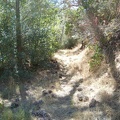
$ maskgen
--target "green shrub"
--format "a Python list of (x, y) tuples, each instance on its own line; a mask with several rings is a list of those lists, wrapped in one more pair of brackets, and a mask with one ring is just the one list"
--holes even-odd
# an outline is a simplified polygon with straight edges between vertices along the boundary
[(97, 45), (93, 46), (90, 48), (94, 50), (94, 55), (92, 56), (90, 61), (89, 62), (90, 67), (90, 71), (94, 71), (99, 68), (103, 59), (103, 57), (100, 47)]
[(20, 107), (20, 108), (17, 109), (13, 112), (11, 109), (7, 108), (3, 109), (3, 111), (2, 111), (0, 116), (0, 120), (31, 120), (30, 115), (29, 113)]
[(14, 120), (31, 120), (31, 118), (28, 108), (24, 108), (21, 106), (17, 109), (16, 110), (14, 113)]
[(2, 112), (1, 120), (14, 120), (14, 117), (12, 111), (9, 109), (4, 109), (3, 114)]
[(77, 39), (69, 38), (69, 39), (65, 41), (63, 47), (64, 45), (64, 48), (70, 49), (74, 47), (76, 44), (77, 46), (77, 41), (78, 43)]
[(26, 120), (25, 117), (25, 111), (21, 108), (19, 108), (17, 112), (15, 114), (15, 120)]
[(0, 103), (0, 114), (2, 112), (4, 108), (4, 104), (2, 103)]

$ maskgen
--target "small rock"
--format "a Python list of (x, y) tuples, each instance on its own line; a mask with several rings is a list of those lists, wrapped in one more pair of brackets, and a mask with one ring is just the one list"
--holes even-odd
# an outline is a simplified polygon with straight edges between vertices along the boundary
[(95, 90), (91, 89), (89, 90), (93, 92)]
[(78, 94), (77, 96), (79, 101), (83, 102), (81, 101), (86, 102), (90, 99), (86, 96)]
[(55, 86), (53, 85), (52, 84), (51, 89), (55, 89)]
[(72, 111), (68, 111), (67, 113), (68, 115), (72, 114)]
[(44, 110), (40, 110), (42, 109), (36, 111), (32, 111), (32, 113), (31, 113), (33, 116), (38, 117), (47, 118), (49, 120), (51, 119), (50, 115)]
[(19, 107), (19, 104), (14, 102), (14, 103), (11, 104), (10, 108), (13, 109)]
[(82, 91), (83, 89), (79, 87), (80, 88), (77, 88), (78, 91)]
[(19, 107), (20, 102), (19, 98), (16, 98), (14, 102), (10, 104), (12, 105), (10, 107), (11, 109)]
[(85, 96), (83, 101), (86, 102), (90, 99), (86, 96)]
[(74, 87), (79, 87), (79, 84), (75, 84)]
[(77, 94), (77, 97), (79, 101), (83, 101), (83, 96), (81, 94)]
[(78, 99), (79, 97), (83, 97), (83, 94), (82, 96), (79, 92), (77, 95)]
[(48, 90), (48, 92), (50, 95), (53, 91), (52, 90)]
[(40, 101), (35, 101), (33, 104), (37, 106), (37, 105), (41, 105), (45, 102), (42, 100), (38, 100)]
[(90, 103), (89, 106), (91, 108), (96, 106), (97, 101), (93, 98)]
[(80, 83), (84, 82), (83, 81), (83, 78), (80, 78)]
[(42, 93), (43, 97), (44, 96), (48, 94), (48, 91), (47, 90), (43, 90)]
[(79, 97), (79, 99), (78, 97), (79, 101), (83, 101), (83, 97)]
[(54, 94), (51, 94), (51, 97), (56, 98), (58, 97)]
[(20, 102), (20, 100), (21, 99), (17, 98), (16, 97), (15, 102)]
[(43, 104), (45, 102), (43, 100), (39, 100), (38, 102), (39, 104)]
[(59, 74), (59, 78), (62, 78), (64, 76), (61, 74)]

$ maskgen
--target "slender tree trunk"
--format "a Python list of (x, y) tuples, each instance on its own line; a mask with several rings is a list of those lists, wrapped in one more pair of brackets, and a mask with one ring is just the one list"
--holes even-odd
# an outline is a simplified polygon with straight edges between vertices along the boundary
[(16, 0), (16, 34), (17, 48), (17, 59), (18, 73), (18, 78), (19, 76), (18, 80), (20, 92), (22, 101), (25, 102), (26, 100), (26, 95), (25, 91), (24, 84), (21, 72), (23, 70), (22, 55), (23, 50), (22, 49), (22, 40), (21, 31), (20, 16), (20, 0)]
[(60, 40), (62, 43), (63, 39), (64, 31), (64, 26), (63, 24), (62, 31)]
[(22, 55), (21, 57), (22, 51), (22, 43), (21, 30), (20, 17), (20, 11), (19, 7), (20, 1), (18, 0), (16, 0), (16, 34), (17, 48), (17, 59), (18, 69), (18, 73), (22, 68), (23, 64), (22, 63)]

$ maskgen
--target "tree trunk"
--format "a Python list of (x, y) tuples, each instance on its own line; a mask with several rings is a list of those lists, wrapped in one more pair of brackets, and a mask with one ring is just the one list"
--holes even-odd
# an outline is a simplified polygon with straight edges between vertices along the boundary
[(22, 72), (23, 68), (22, 55), (23, 50), (22, 49), (22, 41), (21, 30), (20, 15), (20, 0), (16, 0), (16, 35), (17, 49), (17, 60), (18, 74), (18, 80), (20, 92), (21, 98), (23, 102), (23, 105), (26, 101), (26, 95), (24, 87), (24, 84), (21, 72)]
[(22, 62), (22, 55), (21, 57), (22, 53), (22, 43), (21, 30), (20, 17), (20, 11), (19, 7), (20, 1), (18, 0), (16, 0), (16, 34), (17, 48), (17, 62), (18, 68), (18, 72), (20, 72), (20, 70), (21, 70), (23, 65)]

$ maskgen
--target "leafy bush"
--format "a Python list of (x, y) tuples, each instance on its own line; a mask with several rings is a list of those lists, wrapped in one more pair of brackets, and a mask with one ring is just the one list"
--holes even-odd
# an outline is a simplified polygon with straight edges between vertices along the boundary
[(2, 114), (1, 120), (14, 120), (14, 117), (12, 111), (9, 109), (4, 109), (3, 113)]
[[(59, 31), (59, 26), (58, 17), (57, 13), (59, 9), (50, 1), (48, 0), (44, 1), (39, 0), (35, 1), (30, 1), (24, 2), (20, 1), (20, 4), (22, 4), (22, 6), (20, 6), (20, 16), (21, 20), (20, 21), (21, 25), (18, 27), (21, 28), (21, 33), (20, 31), (22, 37), (21, 44), (21, 52), (19, 53), (21, 61), (23, 62), (21, 62), (24, 66), (26, 63), (26, 59), (29, 59), (31, 64), (30, 65), (36, 64), (40, 64), (49, 59), (52, 55), (59, 47), (59, 40), (60, 36)], [(13, 6), (16, 4), (14, 2), (10, 1), (7, 3), (0, 1), (0, 10), (4, 10), (0, 13), (0, 78), (2, 74), (2, 79), (4, 79), (4, 77), (9, 76), (9, 72), (6, 71), (8, 71), (12, 72), (12, 76), (17, 73), (18, 73), (18, 69), (17, 65), (18, 61), (17, 55), (18, 56), (17, 52), (18, 52), (16, 36), (16, 19), (16, 15), (15, 13), (16, 9), (13, 9), (13, 11), (11, 11), (11, 6)], [(30, 9), (29, 15), (27, 14), (29, 9)], [(4, 70), (4, 72), (2, 72), (2, 67)], [(24, 69), (22, 73), (23, 75), (24, 71)]]
[(78, 43), (77, 39), (69, 38), (69, 39), (65, 41), (63, 47), (64, 45), (64, 48), (70, 49), (74, 47), (76, 44), (77, 46), (77, 41)]

